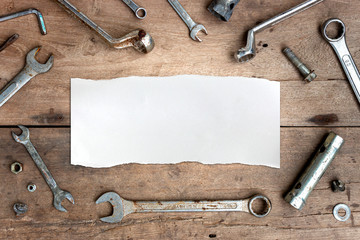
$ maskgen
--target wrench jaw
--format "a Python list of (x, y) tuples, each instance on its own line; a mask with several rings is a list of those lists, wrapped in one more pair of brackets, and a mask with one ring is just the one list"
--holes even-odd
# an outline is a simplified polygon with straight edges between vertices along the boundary
[(13, 132), (12, 131), (12, 135), (15, 141), (17, 142), (25, 145), (30, 139), (30, 134), (29, 129), (24, 126), (20, 125), (17, 126), (22, 130), (22, 134), (21, 135), (17, 135)]
[(205, 27), (201, 24), (199, 24), (195, 25), (191, 30), (190, 33), (190, 37), (195, 41), (197, 41), (202, 42), (202, 41), (197, 35), (199, 31), (201, 31), (207, 35), (208, 35), (208, 33)]
[(37, 47), (33, 49), (27, 54), (26, 61), (27, 65), (31, 67), (35, 72), (39, 74), (48, 72), (52, 67), (54, 62), (54, 58), (53, 55), (50, 56), (45, 64), (42, 64), (38, 62), (35, 58), (39, 51), (40, 51), (41, 47)]
[(108, 202), (112, 205), (113, 209), (113, 214), (110, 216), (104, 217), (100, 219), (102, 221), (108, 223), (116, 223), (120, 222), (123, 218), (124, 217), (123, 200), (117, 193), (113, 192), (108, 192), (104, 194), (97, 199), (96, 204), (98, 204)]
[(53, 204), (56, 209), (63, 212), (67, 212), (67, 211), (61, 204), (62, 202), (65, 198), (69, 200), (72, 204), (75, 204), (73, 197), (69, 192), (59, 189), (55, 195), (54, 193), (54, 199)]
[(154, 41), (150, 34), (148, 34), (145, 30), (141, 29), (137, 29), (129, 33), (123, 37), (119, 39), (116, 39), (111, 43), (114, 48), (121, 49), (129, 47), (133, 47), (138, 51), (142, 53), (148, 53), (152, 51), (155, 45)]

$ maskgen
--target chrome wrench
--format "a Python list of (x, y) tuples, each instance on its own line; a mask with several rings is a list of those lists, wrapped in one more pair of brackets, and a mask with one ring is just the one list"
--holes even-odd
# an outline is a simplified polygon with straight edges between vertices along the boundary
[(313, 6), (317, 5), (317, 4), (322, 2), (324, 0), (308, 0), (268, 20), (261, 23), (248, 31), (247, 39), (247, 43), (245, 47), (238, 50), (234, 55), (236, 60), (241, 63), (248, 62), (256, 56), (255, 34), (275, 25), (295, 15), (308, 9)]
[(15, 141), (24, 145), (35, 163), (45, 180), (52, 192), (54, 197), (53, 204), (56, 209), (63, 212), (68, 212), (60, 203), (66, 198), (72, 203), (74, 204), (74, 200), (72, 196), (69, 192), (60, 189), (44, 162), (30, 140), (30, 136), (29, 129), (24, 126), (19, 125), (18, 127), (22, 130), (22, 134), (19, 136), (12, 132), (12, 135)]
[(3, 105), (18, 91), (28, 82), (34, 77), (39, 74), (48, 72), (53, 66), (54, 57), (51, 55), (45, 64), (41, 64), (34, 58), (42, 47), (37, 47), (32, 50), (27, 54), (26, 59), (26, 64), (22, 71), (12, 80), (0, 91), (0, 107)]
[[(97, 198), (96, 204), (108, 202), (113, 206), (113, 213), (111, 216), (100, 218), (101, 221), (109, 223), (119, 223), (127, 215), (133, 213), (138, 213), (155, 212), (159, 213), (170, 212), (210, 212), (229, 211), (246, 212), (252, 214), (253, 216), (261, 218), (267, 216), (271, 210), (271, 202), (267, 197), (259, 195), (254, 196), (246, 199), (238, 200), (207, 201), (131, 201), (121, 198), (116, 192), (108, 192)], [(266, 204), (267, 207), (264, 213), (256, 213), (253, 209), (253, 202), (258, 199), (263, 200)]]
[(147, 13), (145, 8), (141, 7), (138, 6), (134, 1), (130, 0), (122, 0), (135, 14), (136, 17), (140, 19), (144, 19), (146, 17)]
[(201, 31), (205, 33), (207, 35), (208, 33), (204, 26), (193, 21), (193, 20), (190, 16), (182, 6), (179, 2), (178, 0), (168, 0), (168, 1), (173, 8), (184, 22), (188, 27), (190, 31), (190, 36), (194, 41), (198, 41), (200, 42), (202, 41), (197, 35), (199, 31)]
[[(345, 24), (339, 19), (333, 18), (326, 21), (322, 26), (322, 34), (325, 39), (332, 47), (336, 53), (342, 66), (345, 73), (351, 85), (357, 99), (360, 104), (360, 75), (356, 65), (353, 59), (347, 46), (345, 37), (346, 29)], [(328, 36), (326, 31), (328, 26), (332, 23), (339, 23), (342, 27), (340, 35), (336, 38), (332, 38)]]

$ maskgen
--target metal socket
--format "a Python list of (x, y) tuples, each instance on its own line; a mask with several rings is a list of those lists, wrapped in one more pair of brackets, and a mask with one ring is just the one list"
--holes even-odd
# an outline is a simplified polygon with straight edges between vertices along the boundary
[(286, 195), (284, 199), (289, 203), (296, 209), (301, 210), (305, 205), (306, 201), (310, 194), (317, 184), (335, 157), (337, 153), (345, 141), (339, 136), (332, 132), (330, 132), (325, 140), (321, 146), (318, 150), (308, 166), (300, 177), (296, 182), (291, 190)]

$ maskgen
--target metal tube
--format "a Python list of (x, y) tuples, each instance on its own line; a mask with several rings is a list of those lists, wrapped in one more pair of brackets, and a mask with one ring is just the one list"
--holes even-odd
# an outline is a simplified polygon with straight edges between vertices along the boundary
[(319, 148), (314, 157), (303, 173), (294, 185), (291, 191), (286, 195), (284, 199), (294, 207), (300, 211), (304, 206), (308, 197), (319, 181), (335, 157), (337, 153), (345, 141), (339, 136), (332, 132), (331, 131), (320, 148)]

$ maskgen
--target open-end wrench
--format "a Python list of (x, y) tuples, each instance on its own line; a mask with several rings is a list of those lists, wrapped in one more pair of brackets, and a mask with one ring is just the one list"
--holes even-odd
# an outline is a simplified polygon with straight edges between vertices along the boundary
[(69, 13), (74, 16), (81, 20), (84, 24), (97, 33), (108, 43), (113, 47), (117, 49), (121, 49), (129, 47), (133, 47), (138, 51), (142, 53), (148, 53), (152, 51), (155, 45), (154, 41), (150, 34), (148, 34), (145, 30), (141, 29), (137, 29), (131, 32), (120, 38), (114, 38), (94, 22), (91, 20), (84, 14), (67, 0), (54, 0), (61, 6)]
[[(267, 197), (259, 195), (254, 196), (246, 199), (238, 200), (207, 201), (131, 201), (121, 198), (116, 192), (108, 192), (97, 198), (96, 204), (108, 202), (113, 206), (113, 213), (111, 216), (100, 218), (101, 221), (109, 223), (118, 223), (127, 215), (133, 213), (160, 212), (208, 212), (231, 211), (235, 211), (251, 213), (253, 216), (261, 218), (267, 216), (271, 210), (271, 202)], [(256, 213), (253, 209), (253, 203), (256, 199), (260, 199), (264, 201), (267, 207), (264, 213)]]
[(142, 19), (144, 19), (146, 17), (147, 13), (145, 8), (141, 7), (138, 6), (134, 1), (130, 0), (122, 0), (135, 14), (137, 18)]
[[(326, 21), (322, 26), (322, 34), (325, 39), (332, 47), (336, 53), (342, 66), (345, 73), (351, 85), (357, 99), (360, 104), (360, 75), (356, 65), (353, 59), (347, 46), (345, 37), (346, 29), (345, 24), (339, 19), (332, 18)], [(341, 28), (342, 28), (340, 34), (336, 38), (332, 38), (327, 35), (327, 27), (332, 23), (336, 23), (340, 24)]]
[(208, 33), (204, 26), (202, 24), (198, 24), (195, 22), (193, 20), (190, 16), (182, 6), (179, 2), (178, 0), (168, 0), (168, 1), (173, 8), (188, 27), (190, 31), (190, 36), (194, 41), (198, 41), (200, 42), (202, 41), (197, 35), (199, 31), (201, 31), (205, 33), (207, 35)]
[(45, 64), (40, 63), (34, 58), (42, 47), (36, 47), (27, 54), (26, 59), (26, 64), (22, 71), (3, 88), (0, 92), (0, 108), (4, 104), (18, 91), (28, 82), (34, 77), (39, 74), (48, 72), (53, 65), (54, 57), (51, 55)]
[(53, 204), (56, 209), (60, 211), (67, 212), (67, 210), (60, 203), (66, 198), (74, 204), (74, 200), (72, 196), (69, 192), (60, 189), (44, 162), (30, 140), (30, 134), (29, 129), (24, 126), (19, 125), (18, 127), (22, 130), (22, 134), (19, 136), (12, 132), (12, 135), (15, 141), (24, 145), (35, 163), (45, 180), (52, 192), (54, 197)]

